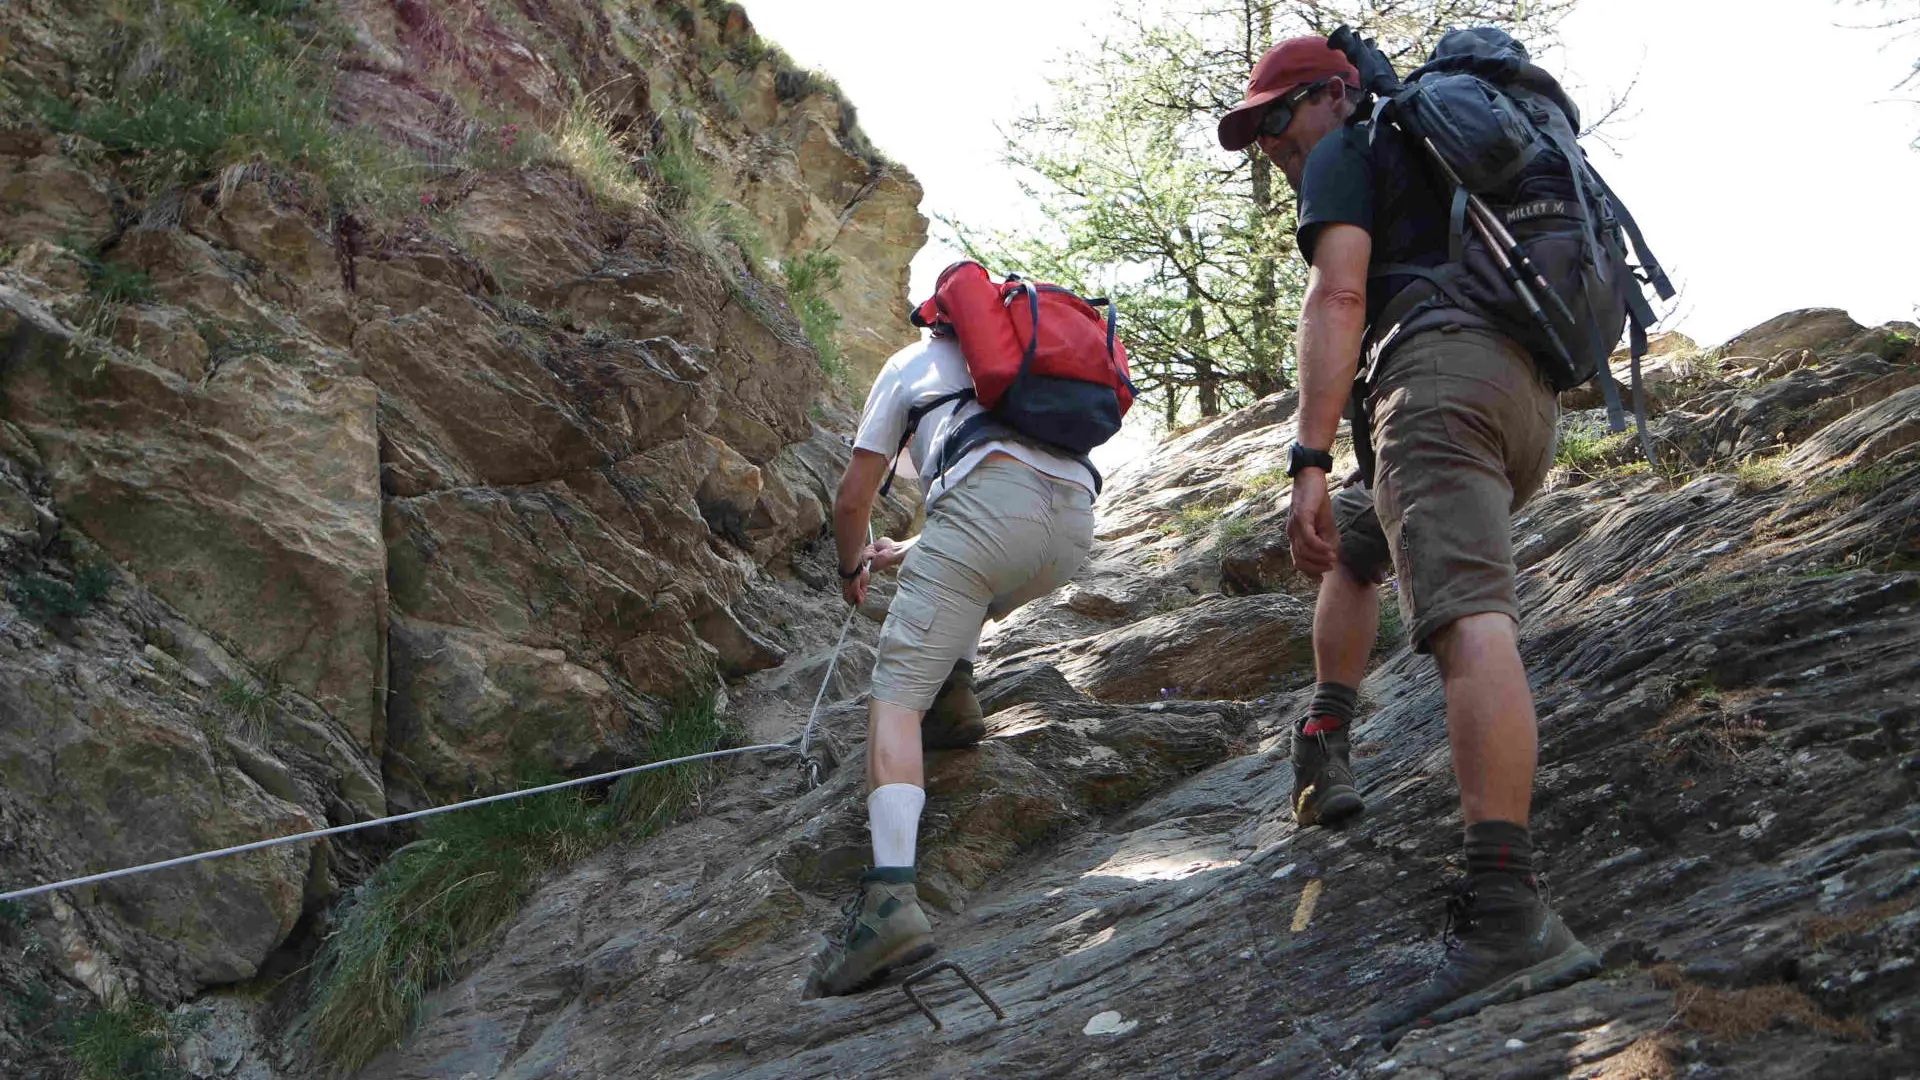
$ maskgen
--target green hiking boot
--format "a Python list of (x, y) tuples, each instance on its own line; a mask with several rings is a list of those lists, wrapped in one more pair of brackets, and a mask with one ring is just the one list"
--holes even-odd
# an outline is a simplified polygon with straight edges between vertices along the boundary
[(962, 659), (957, 661), (931, 707), (921, 720), (922, 750), (958, 749), (975, 745), (985, 738), (987, 732), (983, 710), (974, 692), (972, 661)]
[(1295, 726), (1292, 742), (1292, 758), (1295, 774), (1292, 804), (1299, 826), (1336, 825), (1360, 814), (1365, 805), (1354, 786), (1349, 754), (1349, 735), (1346, 726), (1323, 728), (1321, 719), (1308, 719)]
[(928, 958), (936, 951), (931, 924), (918, 903), (914, 867), (875, 867), (862, 874), (860, 892), (843, 908), (844, 922), (838, 941), (829, 939), (815, 958), (805, 998), (851, 994), (881, 979), (893, 969)]
[(1433, 1026), (1476, 1013), (1484, 1008), (1566, 986), (1595, 974), (1602, 965), (1598, 956), (1580, 942), (1539, 896), (1531, 879), (1504, 873), (1488, 873), (1464, 880), (1448, 900), (1446, 936), (1449, 950), (1445, 963), (1413, 998), (1382, 1013), (1380, 1024), (1384, 1045), (1389, 1049), (1411, 1029)]

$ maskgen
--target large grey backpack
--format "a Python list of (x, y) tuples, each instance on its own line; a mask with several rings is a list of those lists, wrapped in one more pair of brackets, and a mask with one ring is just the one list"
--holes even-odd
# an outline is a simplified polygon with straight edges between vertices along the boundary
[[(1383, 351), (1395, 329), (1435, 325), (1459, 313), (1484, 318), (1526, 348), (1556, 391), (1598, 380), (1613, 431), (1625, 430), (1623, 410), (1607, 361), (1624, 331), (1630, 328), (1633, 395), (1643, 453), (1654, 456), (1645, 427), (1640, 361), (1654, 315), (1642, 291), (1644, 283), (1666, 299), (1675, 292), (1626, 208), (1598, 175), (1578, 145), (1579, 112), (1552, 76), (1532, 63), (1525, 47), (1497, 28), (1458, 29), (1443, 36), (1428, 62), (1400, 81), (1383, 55), (1342, 28), (1329, 39), (1355, 62), (1365, 88), (1375, 94), (1374, 123), (1391, 122), (1412, 142), (1411, 153), (1432, 156), (1450, 186), (1449, 261), (1438, 268), (1396, 264), (1374, 266), (1371, 276), (1410, 275), (1422, 281), (1401, 291), (1376, 321), (1375, 355)], [(1491, 245), (1471, 223), (1470, 196), (1492, 213), (1516, 243)], [(1549, 171), (1572, 186), (1573, 198), (1529, 196), (1542, 185), (1528, 182)], [(1638, 268), (1628, 263), (1629, 242)]]

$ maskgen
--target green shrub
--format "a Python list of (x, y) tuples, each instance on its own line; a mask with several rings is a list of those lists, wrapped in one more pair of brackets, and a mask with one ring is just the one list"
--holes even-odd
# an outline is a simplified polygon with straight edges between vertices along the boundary
[(148, 301), (153, 295), (151, 278), (145, 272), (86, 253), (81, 253), (87, 272), (90, 293), (103, 304), (139, 303)]
[(1250, 519), (1243, 517), (1223, 518), (1219, 523), (1219, 536), (1222, 542), (1233, 543), (1249, 538), (1254, 534), (1254, 525)]
[[(645, 835), (664, 826), (696, 798), (712, 767), (699, 763), (624, 777), (601, 804), (580, 788), (492, 804), (432, 818), (423, 838), (403, 848), (348, 897), (312, 969), (309, 1007), (299, 1024), (320, 1058), (341, 1074), (353, 1072), (401, 1038), (418, 1019), (427, 990), (458, 976), (475, 951), (515, 914), (545, 872), (567, 865), (622, 835)], [(712, 694), (681, 699), (649, 742), (649, 760), (662, 760), (718, 748), (732, 735), (716, 717)]]
[(78, 618), (88, 613), (97, 603), (108, 595), (115, 580), (112, 570), (103, 564), (87, 563), (77, 569), (71, 583), (37, 572), (28, 574), (8, 584), (7, 599), (31, 618), (44, 625), (59, 620)]
[(811, 70), (797, 67), (783, 67), (775, 73), (774, 87), (776, 95), (783, 103), (795, 103), (815, 93), (829, 94), (838, 92), (838, 86), (831, 78)]
[(782, 268), (786, 289), (804, 333), (816, 352), (823, 370), (836, 377), (845, 373), (846, 367), (834, 336), (843, 318), (826, 296), (840, 286), (840, 259), (827, 251), (809, 250), (783, 260)]
[(695, 31), (698, 25), (698, 18), (695, 12), (684, 3), (673, 2), (666, 5), (666, 12), (669, 20), (680, 32), (689, 34)]

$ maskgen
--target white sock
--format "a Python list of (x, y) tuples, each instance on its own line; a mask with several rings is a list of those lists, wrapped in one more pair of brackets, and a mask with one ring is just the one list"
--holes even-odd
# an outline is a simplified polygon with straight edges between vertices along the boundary
[(880, 786), (871, 792), (868, 799), (869, 822), (875, 867), (897, 867), (914, 865), (919, 817), (925, 802), (925, 789), (911, 784), (895, 783)]

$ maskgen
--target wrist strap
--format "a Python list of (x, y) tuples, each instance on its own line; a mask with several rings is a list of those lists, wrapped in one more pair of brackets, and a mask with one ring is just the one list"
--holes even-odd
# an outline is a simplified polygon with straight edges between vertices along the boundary
[(857, 579), (861, 573), (867, 570), (869, 566), (868, 562), (863, 560), (852, 572), (839, 571), (839, 578), (844, 581), (849, 581)]

